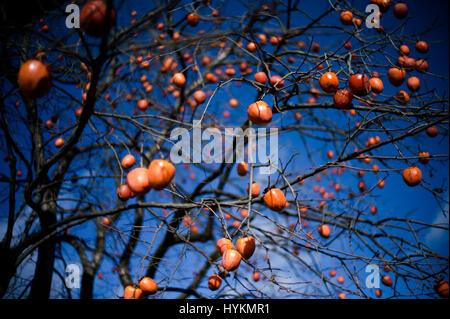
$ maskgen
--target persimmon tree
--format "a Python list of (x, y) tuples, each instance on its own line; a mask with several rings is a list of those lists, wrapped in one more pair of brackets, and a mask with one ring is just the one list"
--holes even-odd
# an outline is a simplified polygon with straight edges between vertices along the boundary
[[(440, 44), (435, 33), (446, 28), (435, 21), (420, 19), (418, 10), (429, 3), (414, 4), (412, 14), (408, 4), (391, 1), (315, 1), (307, 4), (294, 0), (251, 2), (213, 0), (145, 2), (118, 0), (61, 2), (41, 1), (30, 16), (17, 23), (5, 14), (1, 26), (1, 179), (0, 297), (9, 298), (281, 298), (303, 298), (448, 297), (448, 256), (426, 242), (430, 233), (440, 234), (443, 245), (448, 244), (448, 205), (448, 74), (429, 57)], [(194, 130), (194, 121), (223, 133), (226, 128), (278, 128), (277, 162), (251, 163), (247, 154), (257, 150), (244, 138), (246, 160), (238, 162), (236, 136), (232, 148), (224, 150), (237, 161), (173, 163), (170, 154), (177, 141), (170, 137), (175, 128)], [(81, 266), (79, 290), (66, 286), (66, 266), (72, 264)], [(70, 3), (80, 6), (80, 29), (65, 26), (71, 12), (65, 10)], [(379, 269), (380, 287), (367, 286), (368, 269)], [(413, 209), (418, 202), (427, 203), (428, 211)], [(273, 174), (260, 174), (261, 167), (273, 168)], [(11, 6), (1, 3), (3, 13), (11, 13)], [(380, 11), (365, 12), (370, 3)]]

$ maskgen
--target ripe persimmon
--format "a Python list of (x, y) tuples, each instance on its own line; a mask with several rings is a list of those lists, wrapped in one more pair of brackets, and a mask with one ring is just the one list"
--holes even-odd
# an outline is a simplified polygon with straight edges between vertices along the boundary
[(403, 46), (402, 44), (399, 48), (400, 53), (404, 55), (409, 55), (410, 51), (409, 47), (408, 46), (403, 44)]
[(254, 124), (259, 125), (266, 125), (271, 122), (273, 114), (271, 109), (266, 102), (262, 101), (256, 101), (256, 102), (249, 105), (247, 111), (248, 117)]
[(102, 224), (105, 226), (109, 226), (111, 223), (110, 219), (108, 217), (104, 217), (102, 220)]
[(393, 280), (389, 277), (391, 276), (386, 275), (382, 277), (381, 280), (384, 285), (390, 287), (393, 285)]
[(61, 137), (60, 137), (56, 139), (55, 142), (55, 146), (59, 148), (60, 147), (64, 145), (64, 143), (65, 143), (63, 138)]
[(265, 72), (260, 71), (260, 72), (255, 73), (254, 78), (255, 81), (262, 84), (266, 84), (267, 80), (268, 80), (267, 76)]
[(250, 236), (246, 237), (240, 238), (236, 241), (236, 245), (237, 249), (241, 256), (245, 259), (250, 259), (253, 254), (255, 250), (255, 241), (254, 237)]
[(276, 45), (278, 44), (280, 39), (278, 38), (280, 37), (275, 36), (271, 36), (269, 40), (269, 42), (270, 44), (275, 46)]
[(393, 13), (394, 11), (394, 16), (399, 19), (402, 19), (406, 17), (408, 13), (408, 8), (406, 4), (404, 3), (396, 3), (394, 6)]
[(329, 238), (331, 231), (329, 225), (325, 224), (323, 224), (319, 226), (318, 229), (319, 234), (324, 238)]
[(434, 286), (435, 291), (436, 291), (441, 298), (448, 298), (449, 296), (449, 285), (448, 281), (444, 280), (439, 280), (441, 281), (436, 282)]
[(145, 277), (141, 279), (139, 283), (139, 287), (142, 291), (144, 294), (151, 295), (155, 294), (157, 291), (157, 285), (155, 281), (151, 278), (149, 277)]
[(139, 110), (144, 111), (147, 109), (149, 104), (147, 100), (146, 99), (142, 99), (137, 102), (137, 106)]
[(215, 291), (219, 289), (221, 285), (222, 279), (219, 275), (215, 274), (214, 274), (210, 276), (208, 280), (208, 286), (210, 290)]
[(227, 249), (224, 253), (222, 257), (222, 264), (224, 268), (228, 271), (233, 271), (237, 269), (238, 268), (241, 261), (241, 256), (240, 254), (237, 250), (233, 249)]
[(127, 201), (131, 196), (131, 190), (127, 184), (126, 183), (121, 185), (117, 188), (117, 194), (118, 198), (122, 200), (123, 201)]
[(416, 92), (420, 89), (421, 85), (420, 79), (414, 76), (410, 77), (409, 77), (407, 81), (407, 85), (408, 89), (412, 92)]
[(272, 86), (276, 86), (276, 88), (281, 88), (283, 87), (285, 83), (284, 79), (281, 79), (283, 78), (277, 75), (275, 75), (270, 77), (270, 83)]
[(248, 163), (243, 161), (244, 162), (240, 162), (237, 167), (237, 171), (240, 176), (244, 176), (248, 173), (249, 167), (248, 168)]
[(229, 101), (229, 105), (234, 108), (238, 106), (239, 105), (239, 101), (235, 98), (231, 98)]
[(430, 154), (427, 152), (419, 152), (418, 157), (419, 155), (419, 161), (423, 164), (427, 164), (429, 162), (430, 158)]
[(40, 61), (31, 59), (27, 61), (21, 65), (18, 74), (17, 81), (19, 89), (24, 95), (30, 98), (39, 98), (43, 96), (48, 93), (52, 85), (52, 75), (50, 70), (47, 65)]
[(416, 50), (421, 53), (427, 53), (429, 48), (427, 42), (423, 41), (418, 41), (415, 46)]
[(199, 22), (199, 16), (195, 13), (189, 13), (186, 19), (188, 24), (193, 27), (197, 26)]
[(408, 167), (403, 171), (402, 175), (405, 182), (408, 186), (414, 186), (419, 185), (422, 179), (422, 174), (421, 170), (417, 167)]
[(398, 91), (394, 97), (399, 103), (404, 105), (408, 103), (410, 99), (409, 95), (406, 91), (402, 90)]
[(52, 129), (54, 124), (53, 121), (49, 120), (48, 119), (45, 123), (45, 127), (48, 129)]
[(438, 135), (439, 133), (439, 131), (437, 127), (433, 126), (426, 128), (426, 134), (430, 137), (434, 137)]
[(107, 34), (113, 25), (114, 27), (116, 13), (114, 9), (111, 9), (110, 13), (109, 22), (109, 26), (106, 25), (108, 17), (107, 14), (107, 6), (105, 2), (101, 0), (93, 0), (85, 3), (81, 10), (80, 15), (80, 25), (82, 30), (87, 34), (93, 37), (102, 37), (106, 32)]
[(186, 83), (186, 79), (183, 73), (178, 72), (174, 74), (171, 80), (172, 83), (176, 85), (176, 86), (180, 88), (184, 86)]
[(352, 24), (353, 14), (352, 12), (347, 10), (348, 11), (345, 11), (341, 12), (340, 16), (340, 20), (343, 25), (350, 25)]
[(355, 18), (355, 16), (352, 20), (352, 21), (359, 29), (362, 25), (362, 20), (358, 18)]
[(121, 164), (123, 168), (128, 169), (132, 167), (136, 162), (134, 155), (128, 154), (122, 159)]
[(415, 67), (417, 71), (421, 72), (425, 72), (427, 71), (429, 66), (427, 61), (423, 59), (419, 59), (415, 61)]
[(365, 96), (369, 94), (371, 89), (371, 87), (369, 79), (365, 74), (358, 73), (353, 75), (352, 75), (349, 80), (349, 87), (353, 94), (356, 95), (361, 96)]
[(377, 77), (372, 77), (370, 80), (370, 85), (372, 92), (378, 94), (382, 92), (384, 88), (383, 83), (381, 79)]
[(377, 4), (381, 12), (385, 12), (389, 9), (391, 0), (371, 0), (369, 2), (372, 4)]
[(406, 74), (405, 70), (397, 68), (393, 67), (395, 68), (390, 68), (388, 72), (388, 79), (391, 84), (397, 87), (401, 85), (405, 80), (406, 76)]
[(326, 72), (321, 76), (319, 80), (319, 84), (321, 88), (324, 92), (329, 93), (335, 92), (338, 88), (339, 84), (339, 80), (334, 72)]
[(151, 188), (150, 174), (148, 169), (143, 167), (139, 167), (130, 171), (127, 175), (127, 183), (131, 190), (132, 191), (137, 194), (144, 193), (148, 192)]
[(346, 89), (341, 89), (337, 91), (336, 92), (333, 97), (333, 102), (334, 100), (335, 105), (341, 109), (345, 109), (351, 104), (353, 97), (353, 96), (352, 92)]
[(230, 239), (226, 238), (220, 238), (217, 242), (216, 244), (217, 248), (221, 254), (222, 255), (224, 254), (227, 249), (231, 249), (233, 248), (233, 244)]
[(415, 59), (407, 56), (399, 56), (397, 60), (397, 65), (409, 71), (415, 68), (416, 64), (416, 63)]
[(124, 292), (124, 299), (138, 299), (140, 298), (142, 294), (142, 290), (133, 286), (129, 285), (130, 286), (126, 286)]
[(318, 43), (314, 42), (311, 46), (311, 50), (315, 53), (318, 53), (320, 50), (320, 45)]
[[(260, 193), (260, 187), (258, 183), (257, 182), (253, 182), (251, 188), (251, 193), (253, 198), (258, 197)], [(249, 192), (249, 188), (247, 185), (247, 193)]]
[(257, 49), (257, 47), (255, 43), (253, 42), (249, 42), (247, 45), (247, 50), (251, 52), (255, 52)]
[(202, 90), (198, 90), (193, 93), (194, 100), (199, 104), (203, 104), (201, 103), (205, 102), (206, 98), (207, 97), (205, 92)]

